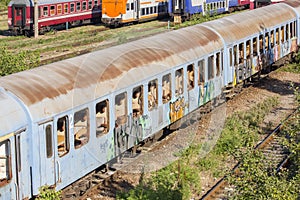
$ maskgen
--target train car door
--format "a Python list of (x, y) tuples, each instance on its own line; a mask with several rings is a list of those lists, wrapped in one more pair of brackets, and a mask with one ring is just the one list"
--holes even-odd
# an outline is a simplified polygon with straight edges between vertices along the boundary
[(16, 26), (25, 26), (26, 20), (25, 21), (26, 13), (26, 5), (14, 5), (13, 8), (13, 25)]
[(53, 145), (54, 141), (53, 128), (53, 121), (45, 123), (39, 125), (40, 144), (41, 160), (41, 170), (42, 174), (41, 175), (42, 185), (48, 185), (50, 186), (55, 184), (56, 183), (55, 162), (54, 149)]
[(133, 16), (134, 14), (133, 18), (139, 20), (140, 16), (139, 18), (140, 4), (140, 0), (134, 0), (134, 5), (133, 3), (134, 9), (134, 13)]

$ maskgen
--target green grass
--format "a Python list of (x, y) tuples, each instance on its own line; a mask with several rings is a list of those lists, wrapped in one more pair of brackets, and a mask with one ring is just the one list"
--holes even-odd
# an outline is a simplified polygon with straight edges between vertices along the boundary
[(179, 154), (179, 160), (160, 170), (152, 174), (150, 178), (141, 180), (140, 184), (134, 189), (128, 192), (119, 193), (116, 199), (186, 199), (190, 199), (192, 194), (201, 194), (201, 181), (199, 172), (206, 171), (214, 177), (220, 177), (225, 175), (231, 167), (228, 164), (228, 160), (238, 156), (242, 152), (246, 149), (252, 149), (255, 145), (261, 132), (258, 126), (263, 120), (265, 115), (271, 111), (279, 103), (276, 97), (271, 97), (245, 112), (239, 112), (234, 114), (226, 120), (225, 127), (216, 145), (211, 152), (210, 152), (202, 159), (200, 153), (203, 148), (206, 148), (206, 144), (193, 144)]

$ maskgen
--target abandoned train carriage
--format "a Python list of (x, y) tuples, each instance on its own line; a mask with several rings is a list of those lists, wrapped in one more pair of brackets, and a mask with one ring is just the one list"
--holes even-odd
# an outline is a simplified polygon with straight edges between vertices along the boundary
[[(38, 4), (38, 28), (40, 32), (50, 31), (50, 29), (59, 25), (68, 25), (66, 26), (78, 25), (85, 22), (100, 21), (101, 15), (101, 4), (100, 0), (37, 0)], [(33, 33), (34, 25), (34, 0), (11, 0), (8, 6), (8, 24), (9, 30), (18, 33), (25, 34), (29, 35)]]
[[(289, 54), (299, 42), (299, 2), (293, 1), (295, 9), (285, 4), (279, 4), (227, 17), (222, 19), (151, 37), (47, 65), (27, 71), (0, 78), (0, 114), (2, 121), (0, 125), (0, 190), (2, 199), (19, 199), (30, 198), (38, 194), (38, 189), (44, 185), (55, 185), (56, 189), (60, 190), (98, 167), (106, 163), (148, 137), (152, 137), (155, 133), (181, 119), (182, 117), (220, 95), (223, 88), (230, 84), (235, 84), (251, 76), (283, 56)], [(226, 25), (221, 28), (220, 24)]]

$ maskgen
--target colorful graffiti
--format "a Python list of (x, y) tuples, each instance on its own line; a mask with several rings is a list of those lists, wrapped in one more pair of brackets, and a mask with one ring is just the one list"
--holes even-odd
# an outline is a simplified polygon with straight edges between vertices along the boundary
[(184, 97), (179, 97), (176, 101), (172, 102), (170, 102), (169, 106), (170, 110), (169, 114), (170, 122), (172, 123), (181, 118), (184, 116), (186, 106), (185, 103)]
[(214, 83), (213, 81), (209, 81), (211, 82), (207, 82), (203, 85), (200, 85), (199, 90), (198, 106), (204, 105), (206, 103), (211, 100), (214, 96), (214, 92), (215, 88)]
[(129, 148), (139, 143), (144, 138), (152, 133), (151, 118), (147, 115), (142, 115), (138, 117), (133, 117), (133, 113), (127, 117), (127, 123), (117, 126), (114, 130), (114, 141), (116, 152), (116, 154), (118, 154), (125, 151)]

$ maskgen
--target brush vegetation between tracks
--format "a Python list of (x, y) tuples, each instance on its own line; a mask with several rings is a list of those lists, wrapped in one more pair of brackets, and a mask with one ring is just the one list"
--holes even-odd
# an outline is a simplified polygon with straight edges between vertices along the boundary
[[(247, 200), (248, 199), (266, 199), (279, 200), (283, 199), (296, 200), (300, 198), (300, 156), (300, 109), (298, 106), (298, 113), (286, 122), (284, 122), (283, 130), (281, 130), (280, 134), (283, 140), (282, 144), (286, 146), (291, 153), (289, 159), (289, 163), (288, 167), (276, 173), (275, 168), (273, 172), (266, 166), (270, 165), (265, 157), (262, 153), (251, 150), (244, 152), (238, 157), (241, 164), (239, 168), (239, 174), (232, 174), (228, 179), (230, 184), (235, 185), (235, 189), (231, 199)], [(300, 107), (300, 89), (293, 87), (298, 105)]]
[(239, 112), (234, 114), (226, 120), (225, 127), (219, 139), (213, 149), (208, 153), (206, 157), (201, 158), (200, 152), (207, 147), (207, 143), (199, 144), (195, 143), (180, 153), (178, 161), (166, 167), (151, 174), (150, 178), (141, 178), (139, 185), (135, 189), (122, 193), (118, 194), (118, 199), (189, 199), (196, 194), (200, 196), (201, 190), (201, 180), (199, 172), (202, 171), (207, 171), (217, 178), (223, 176), (229, 169), (229, 167), (223, 168), (227, 165), (228, 159), (236, 158), (239, 152), (244, 151), (253, 147), (258, 141), (258, 136), (260, 133), (258, 126), (263, 120), (265, 115), (271, 111), (278, 103), (278, 99), (274, 97), (271, 97), (246, 112)]

